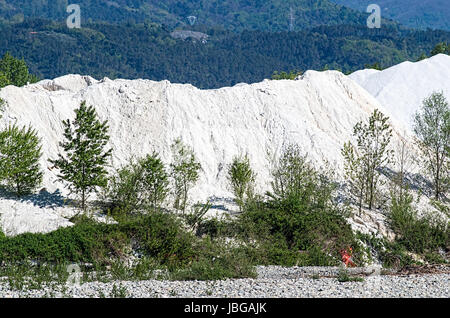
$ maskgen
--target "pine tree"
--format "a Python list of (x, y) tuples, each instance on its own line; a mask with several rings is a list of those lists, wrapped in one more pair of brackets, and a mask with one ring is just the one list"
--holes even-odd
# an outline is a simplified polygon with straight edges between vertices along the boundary
[(40, 167), (39, 162), (42, 154), (41, 150), (40, 141), (35, 130), (30, 127), (19, 129), (15, 124), (0, 132), (0, 180), (6, 180), (9, 186), (20, 196), (30, 193), (39, 186), (42, 181), (43, 174)]
[(448, 190), (450, 185), (449, 178), (449, 170), (450, 166), (449, 159), (450, 131), (450, 107), (443, 93), (441, 92), (434, 92), (427, 98), (423, 102), (421, 109), (416, 113), (414, 121), (414, 131), (419, 140), (419, 145), (427, 159), (427, 171), (431, 174), (434, 190), (435, 199), (439, 200), (444, 193)]
[(100, 122), (93, 106), (87, 106), (84, 100), (78, 109), (75, 110), (76, 117), (72, 123), (70, 120), (63, 121), (65, 141), (60, 143), (65, 154), (58, 153), (58, 160), (50, 160), (60, 171), (59, 177), (61, 181), (66, 181), (71, 192), (81, 196), (81, 209), (86, 212), (86, 203), (88, 195), (97, 189), (97, 187), (104, 187), (107, 183), (107, 175), (106, 166), (111, 155), (113, 149), (104, 150), (109, 140), (107, 121)]

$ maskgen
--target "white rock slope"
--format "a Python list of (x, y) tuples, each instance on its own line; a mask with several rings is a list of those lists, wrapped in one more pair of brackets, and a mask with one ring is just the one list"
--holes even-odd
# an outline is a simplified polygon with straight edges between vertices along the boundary
[(442, 91), (450, 103), (450, 55), (440, 54), (433, 57), (415, 63), (409, 62), (405, 62), (382, 71), (372, 70), (374, 69), (358, 71), (348, 76), (369, 92), (398, 120), (404, 123), (411, 129), (412, 127), (412, 118), (421, 105), (424, 99), (436, 91)]
[[(235, 155), (248, 153), (254, 169), (258, 174), (257, 180), (260, 192), (268, 189), (270, 180), (271, 159), (276, 158), (285, 144), (291, 142), (299, 144), (317, 165), (322, 165), (326, 159), (338, 173), (342, 171), (342, 161), (340, 150), (344, 142), (351, 138), (352, 127), (360, 120), (365, 120), (376, 107), (386, 112), (376, 99), (350, 79), (339, 72), (333, 71), (321, 72), (309, 71), (296, 81), (266, 81), (251, 85), (241, 84), (234, 87), (211, 90), (200, 90), (192, 86), (145, 80), (97, 80), (77, 75), (70, 75), (20, 88), (10, 86), (0, 90), (0, 97), (7, 102), (7, 108), (0, 122), (0, 127), (15, 122), (20, 125), (32, 124), (42, 138), (43, 150), (42, 166), (45, 173), (44, 186), (50, 195), (59, 189), (64, 197), (67, 193), (61, 184), (56, 182), (56, 170), (49, 170), (48, 158), (56, 158), (59, 142), (62, 138), (62, 126), (61, 121), (74, 116), (73, 110), (84, 100), (95, 106), (101, 119), (109, 121), (112, 147), (114, 151), (112, 165), (116, 167), (127, 162), (130, 156), (141, 156), (156, 150), (167, 164), (171, 162), (170, 144), (178, 137), (193, 147), (202, 166), (202, 178), (193, 192), (193, 200), (204, 200), (216, 196), (215, 204), (226, 204), (220, 198), (230, 198), (226, 180), (226, 167)], [(73, 213), (72, 209), (52, 204), (35, 204), (40, 198), (36, 196), (22, 202), (11, 199), (0, 198), (0, 210), (3, 229), (11, 235), (29, 231), (45, 232), (69, 224), (60, 215)], [(394, 127), (401, 127), (399, 123), (393, 122)]]

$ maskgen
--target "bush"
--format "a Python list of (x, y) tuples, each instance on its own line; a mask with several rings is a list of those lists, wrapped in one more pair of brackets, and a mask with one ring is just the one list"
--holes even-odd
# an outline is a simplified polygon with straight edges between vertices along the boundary
[(30, 127), (19, 129), (15, 124), (0, 132), (0, 180), (6, 180), (8, 186), (20, 196), (30, 193), (38, 187), (42, 181), (43, 174), (40, 168), (39, 161), (42, 154), (41, 150), (40, 141), (35, 130)]
[(419, 218), (417, 212), (412, 206), (413, 197), (408, 194), (402, 199), (392, 198), (391, 208), (389, 216), (389, 221), (393, 230), (397, 235), (397, 241), (409, 251), (419, 253), (423, 253), (427, 251), (434, 251), (440, 248), (444, 249), (450, 246), (450, 230), (448, 225), (443, 221), (438, 219), (434, 219), (429, 215)]
[(228, 169), (228, 179), (237, 202), (241, 210), (246, 202), (247, 201), (252, 199), (254, 194), (255, 179), (256, 175), (251, 168), (249, 160), (247, 156), (243, 157), (235, 157), (232, 163)]
[(340, 250), (351, 246), (355, 252), (354, 256), (356, 261), (360, 260), (361, 256), (360, 248), (349, 225), (345, 220), (346, 210), (337, 206), (334, 201), (335, 185), (328, 176), (318, 173), (300, 152), (297, 146), (289, 146), (285, 151), (273, 172), (272, 192), (268, 193), (269, 200), (264, 203), (254, 204), (248, 207), (240, 217), (238, 222), (242, 224), (241, 230), (243, 238), (259, 240), (268, 250), (266, 261), (273, 264), (290, 265), (323, 265), (338, 264), (340, 259)]
[(195, 156), (194, 151), (182, 143), (181, 139), (177, 139), (171, 147), (175, 161), (171, 165), (171, 175), (173, 179), (175, 199), (174, 207), (185, 212), (188, 200), (188, 194), (191, 188), (195, 185), (199, 178), (199, 171), (201, 167)]
[(165, 200), (168, 194), (169, 190), (169, 186), (168, 175), (166, 171), (163, 163), (155, 151), (152, 155), (148, 155), (144, 158), (139, 161), (139, 164), (142, 170), (143, 183), (143, 187), (148, 203), (154, 208), (158, 208), (161, 203)]
[(197, 252), (196, 257), (192, 264), (176, 273), (173, 278), (177, 280), (222, 280), (228, 278), (256, 278), (256, 273), (252, 261), (248, 253), (248, 249), (244, 247), (229, 247), (206, 238), (201, 241), (196, 247)]
[(127, 165), (116, 172), (110, 179), (104, 194), (105, 199), (108, 203), (109, 209), (116, 213), (119, 211), (129, 213), (143, 210), (151, 207), (155, 209), (159, 208), (161, 203), (166, 199), (169, 191), (168, 184), (169, 186), (168, 176), (163, 163), (158, 157), (156, 152), (141, 159), (136, 162), (132, 161)]
[(142, 183), (142, 171), (137, 163), (131, 161), (129, 164), (117, 170), (115, 174), (109, 178), (108, 184), (104, 191), (103, 197), (105, 202), (107, 202), (107, 207), (115, 214), (122, 212), (128, 213), (140, 210), (144, 207), (145, 198), (143, 194)]
[(173, 216), (160, 213), (153, 213), (143, 216), (129, 219), (125, 222), (120, 224), (103, 224), (90, 220), (83, 220), (71, 227), (59, 229), (53, 232), (45, 234), (39, 234), (27, 233), (4, 239), (0, 241), (0, 262), (11, 262), (27, 260), (36, 260), (41, 262), (58, 263), (92, 263), (100, 265), (107, 265), (124, 256), (126, 248), (133, 242), (144, 256), (148, 256), (162, 264), (187, 264), (194, 253), (193, 246), (193, 236), (183, 230), (179, 222)]

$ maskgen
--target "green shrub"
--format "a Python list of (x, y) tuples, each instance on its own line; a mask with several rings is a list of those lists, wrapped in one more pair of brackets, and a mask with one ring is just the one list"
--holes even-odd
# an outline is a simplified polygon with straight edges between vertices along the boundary
[(168, 175), (162, 162), (157, 153), (152, 154), (140, 159), (135, 162), (132, 159), (129, 164), (118, 170), (110, 179), (103, 195), (105, 200), (108, 204), (107, 207), (115, 214), (122, 212), (130, 213), (143, 210), (151, 207), (155, 209), (159, 208), (161, 203), (166, 199), (169, 191), (169, 186)]
[(19, 129), (15, 124), (0, 132), (0, 180), (6, 180), (8, 186), (20, 196), (30, 193), (38, 187), (42, 181), (43, 174), (40, 167), (39, 161), (42, 154), (40, 140), (35, 130), (30, 127), (24, 127)]
[(256, 278), (256, 273), (250, 257), (248, 251), (245, 247), (228, 247), (224, 245), (206, 238), (202, 240), (200, 244), (196, 246), (197, 253), (194, 261), (187, 267), (175, 273), (172, 279), (181, 280), (222, 280), (228, 278)]
[(397, 235), (397, 241), (409, 251), (419, 253), (423, 253), (427, 251), (434, 251), (440, 248), (444, 249), (450, 245), (450, 230), (448, 224), (444, 221), (437, 218), (433, 219), (431, 215), (427, 215), (419, 218), (417, 211), (413, 208), (412, 203), (413, 199), (411, 195), (407, 194), (402, 198), (398, 198), (392, 197), (391, 203), (391, 207), (389, 215), (389, 221), (393, 230)]
[(243, 239), (251, 239), (262, 242), (267, 250), (267, 256), (262, 256), (265, 262), (290, 266), (297, 264), (304, 265), (325, 265), (338, 264), (340, 259), (339, 250), (352, 246), (354, 253), (355, 261), (360, 261), (362, 256), (361, 250), (349, 225), (345, 219), (347, 211), (335, 204), (334, 197), (336, 187), (329, 177), (320, 173), (301, 155), (298, 146), (288, 146), (282, 155), (273, 172), (272, 191), (268, 193), (269, 200), (248, 206), (239, 219), (241, 235)]
[(174, 159), (173, 163), (171, 165), (171, 176), (173, 180), (175, 200), (174, 205), (175, 208), (184, 212), (186, 211), (187, 201), (188, 203), (189, 192), (199, 179), (199, 173), (201, 166), (197, 160), (194, 151), (183, 143), (180, 139), (176, 139), (172, 146), (171, 146)]
[(228, 169), (228, 179), (231, 186), (231, 189), (235, 195), (236, 201), (242, 211), (243, 206), (247, 201), (252, 199), (254, 195), (255, 179), (256, 175), (251, 168), (250, 164), (249, 159), (247, 155), (244, 157), (235, 157), (232, 163)]
[(131, 161), (129, 164), (117, 170), (115, 174), (109, 178), (107, 187), (104, 190), (103, 196), (108, 208), (115, 214), (122, 212), (128, 213), (137, 211), (143, 209), (145, 199), (142, 187), (142, 171), (137, 163)]
[(154, 208), (159, 208), (160, 204), (165, 200), (169, 192), (169, 185), (168, 174), (162, 161), (159, 157), (157, 153), (154, 152), (152, 155), (147, 155), (144, 159), (139, 160), (139, 164), (141, 168), (143, 173), (142, 177), (143, 187), (146, 199), (149, 204)]
[(27, 233), (4, 239), (0, 241), (0, 261), (10, 262), (21, 261), (28, 259), (52, 263), (77, 263), (84, 262), (102, 265), (110, 264), (116, 259), (120, 259), (124, 254), (125, 248), (131, 244), (131, 239), (137, 242), (139, 251), (163, 264), (183, 264), (189, 261), (193, 254), (193, 236), (183, 231), (178, 220), (172, 216), (160, 213), (155, 213), (132, 219), (122, 224), (103, 224), (88, 220), (80, 222), (71, 227), (59, 229), (53, 232), (45, 234), (39, 234)]

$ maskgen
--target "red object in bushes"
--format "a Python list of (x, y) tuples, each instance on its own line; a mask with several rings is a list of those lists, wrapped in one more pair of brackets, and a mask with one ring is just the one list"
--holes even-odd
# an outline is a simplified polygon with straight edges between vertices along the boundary
[(349, 266), (352, 267), (356, 267), (356, 264), (351, 260), (352, 256), (352, 249), (350, 246), (348, 250), (341, 250), (340, 253), (342, 257), (342, 260), (347, 267)]

